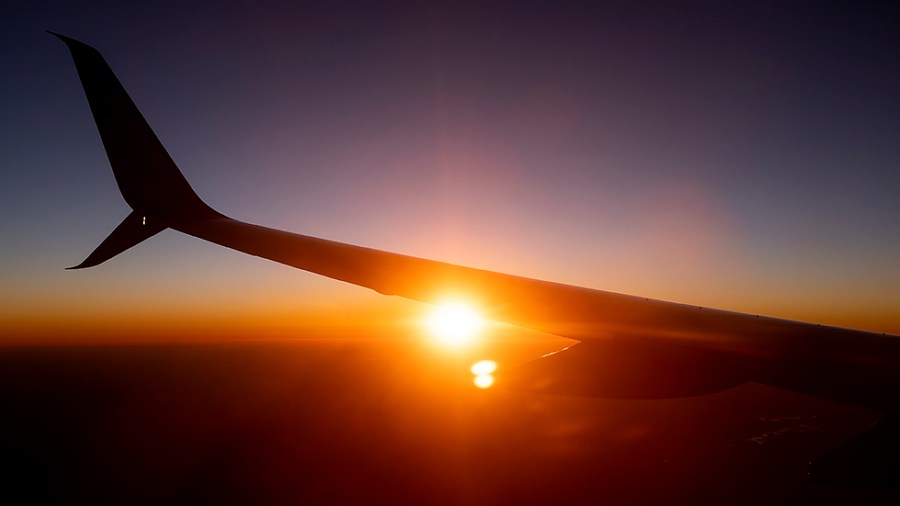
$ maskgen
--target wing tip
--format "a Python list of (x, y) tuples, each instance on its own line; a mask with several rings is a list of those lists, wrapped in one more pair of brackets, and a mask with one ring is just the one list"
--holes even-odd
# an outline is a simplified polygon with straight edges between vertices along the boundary
[(48, 33), (56, 37), (65, 43), (70, 50), (70, 51), (83, 50), (99, 54), (99, 52), (93, 47), (85, 43), (73, 38), (54, 32), (50, 30), (44, 30)]
[(61, 40), (68, 45), (74, 43), (80, 43), (80, 42), (76, 40), (56, 32), (49, 30), (45, 30), (45, 32), (54, 36)]

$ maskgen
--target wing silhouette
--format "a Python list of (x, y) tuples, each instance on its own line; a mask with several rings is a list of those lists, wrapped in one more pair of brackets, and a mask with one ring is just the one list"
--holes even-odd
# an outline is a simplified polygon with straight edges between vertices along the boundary
[(71, 52), (121, 193), (133, 211), (78, 268), (95, 266), (167, 228), (243, 252), (387, 294), (434, 304), (451, 297), (469, 300), (493, 319), (578, 340), (579, 344), (508, 373), (507, 383), (521, 388), (621, 398), (667, 398), (712, 393), (750, 380), (894, 414), (900, 405), (900, 337), (661, 301), (544, 281), (408, 256), (277, 230), (232, 219), (209, 207), (193, 190), (99, 52), (88, 45), (56, 33)]

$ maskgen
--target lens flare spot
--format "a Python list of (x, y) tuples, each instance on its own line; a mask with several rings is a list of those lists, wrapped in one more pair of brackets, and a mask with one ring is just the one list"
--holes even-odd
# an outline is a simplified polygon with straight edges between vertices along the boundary
[(483, 375), (477, 375), (473, 380), (474, 385), (479, 388), (484, 389), (490, 388), (494, 383), (495, 379), (493, 375), (489, 374), (485, 374)]
[(471, 342), (484, 326), (484, 319), (472, 308), (465, 304), (457, 302), (448, 302), (437, 306), (426, 320), (426, 324), (431, 333), (440, 341), (447, 344), (458, 346)]
[(476, 376), (489, 375), (496, 371), (497, 367), (497, 362), (490, 360), (482, 360), (473, 364), (470, 368), (471, 373)]

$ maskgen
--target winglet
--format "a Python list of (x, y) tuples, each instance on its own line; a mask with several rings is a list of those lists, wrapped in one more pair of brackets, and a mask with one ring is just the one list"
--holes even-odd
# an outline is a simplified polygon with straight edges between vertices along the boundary
[(100, 53), (92, 47), (69, 37), (48, 31), (66, 44), (70, 51), (121, 194), (133, 211), (85, 261), (75, 268), (83, 268), (98, 264), (163, 230), (168, 224), (223, 217), (210, 207), (195, 193)]
[(70, 270), (87, 268), (98, 265), (160, 232), (166, 228), (164, 224), (148, 218), (133, 210), (90, 255), (79, 265), (66, 268)]

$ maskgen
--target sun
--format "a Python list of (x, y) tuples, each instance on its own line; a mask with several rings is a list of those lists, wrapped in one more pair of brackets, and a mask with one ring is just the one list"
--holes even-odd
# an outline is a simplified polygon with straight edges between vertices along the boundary
[(433, 336), (443, 343), (457, 346), (461, 346), (472, 341), (482, 329), (485, 324), (483, 317), (476, 312), (471, 306), (460, 302), (446, 302), (436, 306), (426, 321), (426, 325)]

